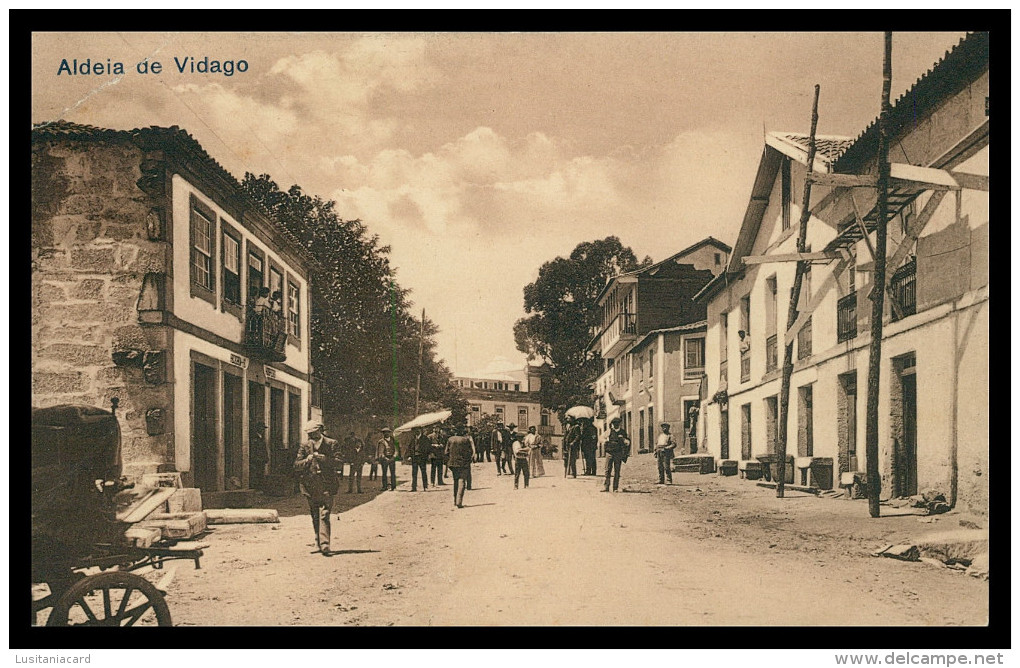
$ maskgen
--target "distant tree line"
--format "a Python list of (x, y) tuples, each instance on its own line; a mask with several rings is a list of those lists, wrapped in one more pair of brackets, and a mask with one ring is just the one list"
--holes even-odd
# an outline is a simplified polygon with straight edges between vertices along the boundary
[(421, 394), (420, 412), (448, 409), (454, 412), (452, 420), (462, 423), (466, 417), (466, 402), (451, 381), (451, 370), (436, 356), (437, 325), (426, 318), (422, 340), (422, 320), (411, 312), (410, 290), (399, 286), (389, 260), (390, 246), (380, 245), (378, 235), (371, 234), (362, 220), (345, 220), (336, 212), (336, 202), (306, 195), (298, 184), (283, 192), (269, 175), (245, 174), (242, 184), (248, 194), (267, 209), (281, 225), (291, 232), (321, 265), (311, 276), (311, 362), (321, 387), (321, 402), (324, 412), (348, 416), (377, 416), (385, 423), (414, 413), (420, 339), (422, 343)]

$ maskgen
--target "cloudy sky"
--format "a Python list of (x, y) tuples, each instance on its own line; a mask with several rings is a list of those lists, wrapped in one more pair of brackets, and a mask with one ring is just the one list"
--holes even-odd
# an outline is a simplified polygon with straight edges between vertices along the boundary
[[(469, 374), (501, 358), (525, 362), (513, 343), (512, 324), (523, 315), (522, 290), (545, 261), (570, 252), (577, 243), (616, 234), (641, 257), (663, 258), (708, 235), (734, 243), (763, 144), (763, 130), (808, 131), (813, 83), (821, 84), (819, 133), (856, 136), (877, 114), (881, 89), (882, 33), (397, 33), (74, 33), (38, 33), (33, 36), (33, 122), (61, 119), (120, 129), (152, 125), (181, 125), (239, 179), (247, 171), (270, 174), (283, 188), (297, 182), (308, 192), (337, 200), (342, 216), (361, 219), (388, 245), (401, 284), (413, 290), (412, 299), (440, 326), (439, 352), (457, 372)], [(893, 100), (959, 41), (964, 33), (901, 33), (893, 39)], [(124, 62), (124, 76), (57, 74), (64, 60)], [(187, 58), (247, 62), (247, 72), (230, 75), (177, 70)], [(164, 66), (159, 75), (137, 73), (135, 64), (147, 58)]]

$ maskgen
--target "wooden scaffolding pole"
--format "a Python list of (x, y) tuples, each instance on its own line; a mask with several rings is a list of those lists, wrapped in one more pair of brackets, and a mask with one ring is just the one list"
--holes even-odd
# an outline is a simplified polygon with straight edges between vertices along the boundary
[(881, 482), (879, 474), (878, 449), (878, 425), (881, 351), (886, 274), (886, 261), (888, 198), (890, 171), (888, 159), (888, 117), (890, 106), (892, 33), (887, 31), (884, 35), (883, 79), (881, 109), (878, 125), (878, 214), (876, 234), (874, 284), (871, 294), (872, 304), (870, 352), (869, 359), (866, 412), (866, 471), (869, 512), (872, 518), (880, 517), (880, 502)]
[[(776, 496), (783, 499), (785, 492), (786, 462), (787, 452), (787, 433), (790, 386), (793, 369), (793, 339), (785, 342), (780, 397), (776, 470), (777, 478)], [(797, 253), (806, 253), (806, 243), (807, 225), (811, 216), (810, 201), (813, 168), (816, 149), (816, 133), (818, 118), (818, 103), (820, 86), (816, 83), (814, 93), (807, 159), (807, 177), (805, 178), (797, 243)], [(793, 287), (791, 291), (786, 328), (787, 333), (794, 325), (798, 317), (798, 304), (802, 287), (804, 273), (809, 265), (809, 261), (801, 260), (797, 262)]]

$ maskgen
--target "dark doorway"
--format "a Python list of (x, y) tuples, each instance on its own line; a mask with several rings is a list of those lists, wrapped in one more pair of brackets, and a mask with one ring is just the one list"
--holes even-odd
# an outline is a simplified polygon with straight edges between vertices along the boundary
[(223, 430), (224, 452), (224, 471), (225, 481), (227, 489), (243, 487), (243, 449), (242, 445), (243, 429), (243, 380), (238, 376), (225, 372), (223, 376), (223, 411), (224, 419)]
[(902, 429), (903, 435), (899, 460), (900, 487), (898, 496), (910, 496), (918, 494), (917, 466), (916, 411), (916, 375), (912, 367), (903, 371), (901, 376), (902, 396)]
[(751, 426), (751, 406), (749, 403), (741, 406), (741, 459), (745, 461), (751, 459), (752, 453)]
[(216, 491), (221, 489), (218, 467), (218, 453), (216, 403), (216, 383), (217, 369), (196, 362), (193, 363), (192, 384), (194, 406), (192, 417), (192, 467), (196, 487), (206, 491)]
[[(292, 453), (296, 455), (296, 450), (300, 445), (303, 437), (302, 430), (303, 425), (302, 404), (300, 394), (292, 393), (288, 393), (288, 425), (289, 439), (286, 444)], [(339, 435), (333, 434), (334, 438)]]
[(890, 437), (892, 442), (891, 491), (893, 496), (902, 497), (914, 495), (918, 493), (917, 459), (917, 388), (915, 370), (915, 358), (913, 353), (891, 359), (893, 372), (890, 379)]
[(778, 401), (776, 396), (765, 398), (766, 424), (765, 422), (767, 454), (775, 454), (777, 445), (778, 435)]
[(840, 473), (853, 472), (858, 470), (858, 461), (856, 445), (857, 425), (857, 381), (856, 372), (839, 375), (838, 416), (838, 459)]
[(284, 440), (284, 390), (273, 387), (270, 390), (270, 413), (269, 440), (271, 456), (271, 471), (275, 474), (286, 474), (290, 463), (286, 461), (286, 452)]
[(729, 459), (729, 418), (728, 409), (724, 408), (720, 411), (720, 459)]
[(700, 401), (696, 400), (687, 400), (683, 402), (684, 410), (684, 437), (688, 444), (688, 453), (693, 454), (698, 453), (697, 430), (697, 423)]
[(268, 455), (266, 447), (266, 431), (258, 433), (257, 426), (265, 423), (265, 387), (261, 384), (249, 381), (248, 385), (249, 451), (249, 486), (253, 488), (261, 488), (265, 473), (265, 466), (268, 461)]

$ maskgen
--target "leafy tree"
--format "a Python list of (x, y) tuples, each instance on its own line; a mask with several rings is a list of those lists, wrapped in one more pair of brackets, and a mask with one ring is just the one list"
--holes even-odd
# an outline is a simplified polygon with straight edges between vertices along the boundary
[(598, 294), (611, 277), (651, 264), (649, 256), (639, 264), (632, 250), (624, 246), (615, 235), (601, 240), (579, 243), (568, 258), (558, 257), (541, 265), (537, 280), (524, 288), (524, 309), (529, 315), (514, 324), (515, 345), (531, 359), (542, 359), (550, 365), (550, 382), (542, 384), (541, 399), (543, 405), (556, 409), (561, 419), (566, 409), (575, 404), (591, 405), (592, 396), (588, 385), (597, 374), (599, 367), (599, 352), (586, 350), (588, 344), (601, 325), (601, 311), (596, 307)]
[(242, 184), (255, 201), (263, 205), (316, 259), (320, 266), (312, 276), (311, 355), (316, 377), (321, 381), (323, 411), (347, 415), (398, 415), (402, 418), (413, 412), (419, 361), (419, 341), (422, 337), (421, 404), (464, 412), (467, 404), (450, 382), (450, 370), (435, 356), (437, 325), (427, 319), (424, 324), (410, 313), (409, 290), (399, 287), (388, 258), (390, 247), (382, 245), (360, 220), (344, 220), (336, 211), (336, 202), (306, 195), (298, 184), (283, 192), (269, 175), (246, 174)]

